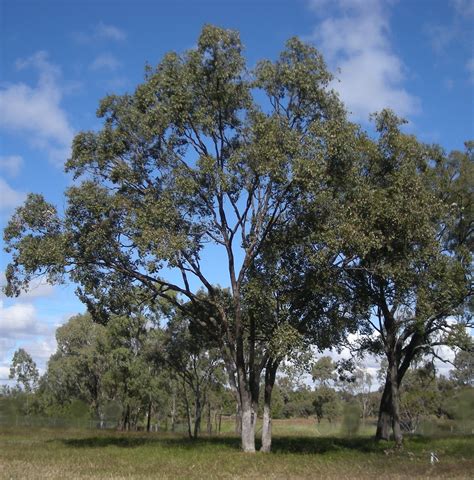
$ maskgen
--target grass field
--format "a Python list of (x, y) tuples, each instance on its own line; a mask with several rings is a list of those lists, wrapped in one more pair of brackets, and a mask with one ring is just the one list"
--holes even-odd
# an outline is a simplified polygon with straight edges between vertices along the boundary
[[(313, 420), (275, 421), (274, 422), (274, 453), (249, 455), (239, 451), (239, 439), (229, 434), (203, 438), (197, 441), (191, 441), (181, 435), (161, 433), (154, 434), (88, 430), (4, 428), (0, 431), (0, 479), (7, 479), (182, 479), (337, 479), (388, 478), (392, 479), (411, 478), (474, 478), (474, 436), (434, 438), (407, 438), (403, 451), (394, 451), (390, 443), (377, 444), (368, 435), (351, 438), (340, 437), (337, 426), (323, 424), (316, 429)], [(429, 464), (430, 451), (435, 451), (441, 461), (433, 466)], [(368, 434), (371, 430), (367, 429), (361, 433)]]

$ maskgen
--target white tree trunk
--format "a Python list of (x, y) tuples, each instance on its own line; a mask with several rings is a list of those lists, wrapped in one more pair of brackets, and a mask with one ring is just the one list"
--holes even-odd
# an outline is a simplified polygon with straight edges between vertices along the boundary
[(242, 405), (242, 413), (241, 411), (242, 419), (241, 446), (243, 451), (249, 453), (255, 453), (255, 423), (253, 418), (254, 414), (249, 401), (247, 405)]
[(272, 433), (272, 422), (270, 405), (266, 403), (264, 405), (263, 415), (262, 436), (262, 441), (261, 452), (265, 452), (267, 453), (271, 451)]

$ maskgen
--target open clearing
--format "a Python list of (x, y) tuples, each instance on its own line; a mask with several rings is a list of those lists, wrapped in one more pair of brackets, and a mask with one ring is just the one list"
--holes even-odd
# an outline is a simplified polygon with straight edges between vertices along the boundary
[[(0, 479), (129, 479), (133, 478), (176, 479), (318, 479), (403, 478), (473, 478), (474, 466), (474, 437), (407, 438), (403, 452), (392, 451), (393, 445), (387, 443), (377, 444), (368, 435), (349, 438), (338, 435), (337, 428), (323, 425), (316, 431), (313, 420), (274, 420), (274, 450), (272, 454), (244, 454), (239, 451), (239, 439), (229, 434), (203, 438), (194, 442), (180, 435), (167, 433), (124, 433), (112, 431), (52, 429), (2, 428), (0, 432)], [(433, 450), (441, 461), (432, 467), (429, 460)]]

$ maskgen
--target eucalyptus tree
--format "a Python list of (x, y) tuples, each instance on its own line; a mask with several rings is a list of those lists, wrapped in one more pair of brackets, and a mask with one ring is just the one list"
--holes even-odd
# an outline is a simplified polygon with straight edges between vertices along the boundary
[[(361, 147), (359, 174), (352, 176), (354, 184), (347, 194), (347, 207), (342, 214), (347, 220), (340, 233), (346, 280), (358, 297), (370, 306), (371, 314), (361, 326), (359, 344), (353, 344), (363, 351), (385, 356), (388, 365), (379, 414), (377, 438), (388, 439), (391, 423), (397, 444), (401, 444), (399, 393), (400, 383), (415, 358), (427, 353), (436, 354), (436, 346), (455, 342), (461, 339), (465, 327), (470, 325), (470, 316), (465, 313), (471, 291), (472, 259), (472, 209), (473, 191), (472, 184), (468, 187), (468, 178), (472, 178), (472, 160), (454, 161), (453, 156), (448, 157), (437, 147), (423, 145), (414, 137), (400, 132), (401, 120), (387, 109), (374, 117), (379, 137), (377, 142), (367, 139)], [(460, 200), (454, 201), (452, 196), (459, 196)]]
[(24, 348), (20, 348), (14, 352), (10, 369), (9, 378), (17, 381), (17, 387), (22, 389), (25, 393), (29, 394), (35, 390), (38, 384), (39, 374), (36, 364), (30, 354)]
[(455, 358), (453, 362), (453, 368), (450, 373), (450, 377), (457, 385), (464, 386), (474, 386), (474, 345), (472, 341), (471, 341), (466, 350), (461, 350), (457, 352)]
[(147, 319), (141, 315), (119, 315), (111, 316), (105, 329), (105, 336), (101, 350), (103, 354), (105, 369), (102, 378), (103, 388), (108, 399), (118, 401), (122, 409), (121, 424), (121, 430), (129, 430), (136, 427), (140, 416), (147, 408), (150, 412), (151, 395), (153, 388), (152, 382), (157, 380), (158, 376), (152, 364), (145, 355), (145, 344), (147, 336)]
[(105, 355), (102, 347), (105, 342), (106, 334), (104, 326), (94, 322), (90, 314), (86, 313), (73, 316), (63, 325), (56, 330), (57, 351), (49, 358), (46, 371), (42, 379), (43, 395), (49, 396), (54, 404), (66, 405), (75, 399), (83, 400), (100, 419), (103, 415), (102, 408), (106, 397), (103, 380), (106, 369)]
[[(66, 191), (67, 209), (63, 216), (40, 195), (30, 195), (13, 216), (5, 231), (6, 248), (14, 256), (6, 271), (8, 295), (16, 295), (36, 274), (44, 274), (50, 282), (61, 281), (66, 275), (81, 286), (81, 294), (85, 299), (104, 298), (119, 285), (141, 285), (151, 294), (168, 300), (179, 308), (190, 302), (205, 309), (210, 307), (218, 313), (199, 320), (219, 342), (231, 384), (242, 412), (242, 449), (250, 452), (255, 450), (255, 426), (250, 377), (255, 376), (249, 359), (254, 336), (245, 332), (241, 293), (245, 276), (276, 226), (283, 229), (308, 181), (337, 168), (340, 126), (345, 122), (345, 111), (335, 93), (327, 88), (332, 78), (320, 54), (313, 48), (294, 38), (287, 42), (286, 48), (275, 62), (261, 61), (254, 72), (246, 68), (238, 32), (205, 25), (195, 48), (183, 54), (168, 53), (156, 68), (148, 68), (144, 82), (131, 94), (107, 96), (101, 103), (97, 113), (104, 123), (100, 130), (81, 132), (74, 138), (72, 154), (65, 168), (81, 181)], [(225, 303), (213, 277), (203, 263), (204, 256), (213, 254), (222, 248), (230, 298), (230, 309)], [(203, 300), (196, 293), (199, 285), (209, 294)]]
[[(247, 275), (243, 290), (246, 319), (257, 346), (251, 353), (257, 380), (260, 371), (264, 370), (264, 401), (262, 435), (262, 451), (269, 451), (271, 447), (271, 398), (277, 371), (284, 358), (293, 362), (301, 362), (314, 347), (321, 351), (341, 343), (350, 332), (354, 333), (359, 323), (367, 314), (366, 303), (358, 301), (351, 289), (340, 280), (342, 255), (336, 233), (344, 219), (337, 214), (344, 206), (344, 191), (347, 180), (352, 174), (357, 142), (361, 134), (357, 126), (341, 119), (338, 123), (338, 133), (329, 135), (335, 143), (327, 142), (328, 153), (325, 165), (317, 164), (313, 176), (309, 176), (299, 197), (283, 227), (276, 226), (269, 235), (269, 241), (261, 249)], [(322, 152), (315, 150), (311, 152), (316, 159)], [(254, 389), (258, 391), (258, 385), (255, 381)]]
[[(223, 366), (217, 342), (210, 340), (209, 335), (193, 322), (193, 318), (187, 317), (177, 310), (169, 320), (167, 325), (163, 330), (161, 336), (152, 347), (150, 356), (157, 365), (164, 365), (169, 371), (172, 376), (178, 380), (182, 399), (184, 400), (188, 423), (188, 433), (191, 438), (197, 438), (201, 430), (201, 424), (204, 406), (209, 403), (209, 397), (214, 386), (223, 382), (220, 376)], [(194, 406), (194, 415), (190, 414), (192, 405)], [(194, 416), (194, 426), (191, 428), (191, 420)], [(191, 391), (191, 397), (187, 394)]]

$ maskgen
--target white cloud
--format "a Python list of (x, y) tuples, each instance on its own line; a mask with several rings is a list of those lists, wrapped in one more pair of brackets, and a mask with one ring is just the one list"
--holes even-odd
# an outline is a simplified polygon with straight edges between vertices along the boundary
[(41, 369), (50, 357), (56, 350), (56, 341), (53, 335), (52, 337), (43, 338), (24, 344), (23, 348), (29, 353), (37, 364)]
[(62, 163), (68, 157), (73, 136), (73, 130), (61, 105), (63, 90), (59, 84), (60, 69), (49, 61), (47, 52), (41, 51), (28, 58), (16, 61), (16, 65), (19, 70), (33, 68), (38, 71), (39, 76), (37, 85), (32, 87), (23, 83), (9, 84), (0, 89), (0, 128), (16, 132), (26, 137), (32, 146), (45, 151), (54, 163)]
[(21, 156), (15, 155), (9, 155), (7, 156), (0, 156), (0, 171), (4, 171), (8, 175), (12, 177), (17, 176), (23, 164), (23, 160)]
[(9, 368), (11, 364), (14, 351), (19, 348), (23, 348), (31, 355), (39, 370), (40, 374), (43, 374), (46, 369), (47, 362), (52, 354), (55, 353), (57, 344), (54, 336), (52, 335), (45, 337), (39, 337), (31, 341), (25, 342), (24, 339), (17, 341), (10, 341), (4, 349), (0, 343), (0, 383), (14, 383), (9, 381)]
[[(38, 298), (42, 298), (51, 296), (55, 291), (54, 286), (47, 283), (42, 277), (31, 282), (29, 288), (27, 292), (23, 292), (14, 299), (21, 302), (28, 301)], [(2, 287), (6, 285), (5, 272), (0, 272), (0, 300), (7, 297), (5, 295), (1, 290)]]
[(317, 14), (325, 13), (325, 18), (315, 27), (311, 38), (322, 51), (330, 64), (339, 70), (338, 79), (332, 86), (340, 93), (342, 99), (357, 120), (367, 120), (369, 115), (386, 107), (390, 107), (400, 115), (405, 116), (417, 113), (420, 109), (420, 100), (411, 94), (402, 86), (406, 76), (404, 64), (391, 47), (389, 33), (390, 29), (388, 7), (389, 2), (385, 0), (311, 0), (310, 5)]
[(97, 56), (94, 61), (90, 64), (89, 68), (94, 71), (101, 70), (105, 70), (114, 71), (118, 69), (121, 65), (120, 61), (110, 54), (102, 54)]
[(24, 193), (19, 192), (13, 189), (5, 180), (0, 177), (0, 211), (9, 211), (22, 203), (26, 197)]
[(435, 352), (437, 355), (439, 357), (434, 359), (434, 365), (438, 374), (443, 376), (448, 377), (450, 372), (453, 368), (452, 363), (455, 358), (455, 351), (448, 346), (440, 346), (435, 349)]
[(4, 382), (9, 380), (9, 375), (10, 371), (8, 366), (0, 366), (0, 381)]
[(125, 32), (117, 27), (112, 25), (107, 25), (100, 21), (96, 28), (96, 32), (99, 37), (117, 41), (125, 40), (126, 36)]
[(125, 41), (126, 37), (126, 33), (118, 27), (100, 22), (91, 31), (87, 32), (81, 32), (74, 34), (74, 38), (80, 43), (90, 44), (95, 42), (98, 40)]
[(450, 2), (453, 6), (458, 14), (465, 17), (472, 16), (474, 16), (474, 0), (451, 0), (451, 2)]
[(20, 336), (38, 333), (38, 325), (36, 311), (35, 307), (31, 304), (25, 303), (17, 303), (7, 307), (5, 307), (2, 300), (0, 300), (0, 335), (5, 338), (14, 338)]

